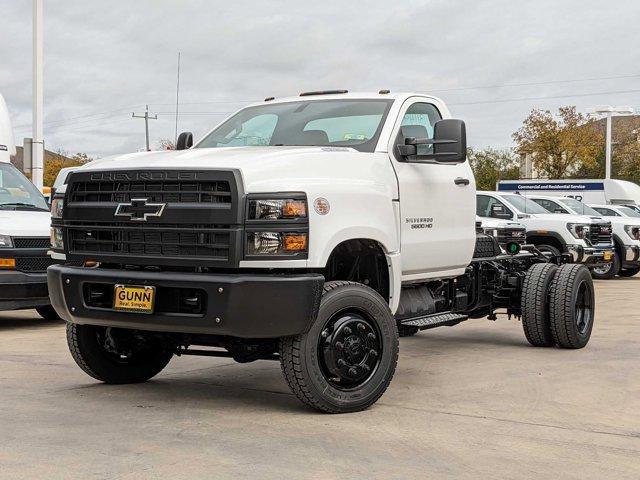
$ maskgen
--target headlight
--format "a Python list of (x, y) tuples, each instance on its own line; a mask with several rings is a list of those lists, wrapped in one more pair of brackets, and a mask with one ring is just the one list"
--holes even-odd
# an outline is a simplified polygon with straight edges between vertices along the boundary
[(62, 218), (63, 212), (64, 203), (64, 199), (65, 198), (61, 197), (59, 198), (55, 198), (52, 200), (51, 207), (51, 212), (52, 218)]
[(626, 232), (632, 239), (636, 240), (640, 240), (640, 226), (634, 225), (626, 225), (624, 228)]
[(567, 224), (567, 228), (574, 237), (578, 239), (585, 239), (588, 235), (590, 228), (588, 224)]
[(484, 231), (485, 234), (497, 238), (499, 234), (499, 230), (498, 229), (490, 228), (485, 228)]
[(250, 199), (248, 209), (248, 220), (287, 220), (307, 217), (307, 204), (305, 199), (297, 198), (281, 198), (279, 199)]
[(53, 249), (60, 250), (64, 250), (63, 233), (63, 229), (58, 227), (52, 227), (50, 237), (51, 244)]
[(278, 256), (300, 256), (300, 254), (306, 254), (307, 250), (307, 233), (293, 232), (274, 232), (263, 231), (259, 232), (247, 232), (247, 256), (261, 256), (265, 257)]
[(11, 237), (7, 235), (0, 234), (0, 248), (11, 248), (13, 247), (13, 243)]

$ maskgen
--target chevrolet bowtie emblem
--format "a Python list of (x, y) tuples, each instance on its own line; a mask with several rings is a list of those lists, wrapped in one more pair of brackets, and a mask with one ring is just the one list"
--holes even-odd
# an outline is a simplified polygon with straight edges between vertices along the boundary
[(150, 217), (159, 217), (163, 214), (166, 204), (164, 203), (147, 203), (148, 199), (131, 199), (130, 203), (119, 203), (114, 214), (115, 217), (125, 217), (135, 221), (146, 221)]

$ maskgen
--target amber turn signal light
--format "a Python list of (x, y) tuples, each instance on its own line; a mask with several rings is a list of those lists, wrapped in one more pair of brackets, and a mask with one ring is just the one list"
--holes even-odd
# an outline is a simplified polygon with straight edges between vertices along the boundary
[(284, 250), (290, 252), (294, 252), (305, 251), (307, 248), (307, 234), (285, 234), (284, 239)]
[(284, 203), (283, 208), (283, 217), (287, 218), (306, 217), (307, 214), (306, 209), (306, 202), (301, 200), (289, 200)]
[(15, 269), (16, 263), (15, 259), (13, 258), (0, 258), (0, 269)]

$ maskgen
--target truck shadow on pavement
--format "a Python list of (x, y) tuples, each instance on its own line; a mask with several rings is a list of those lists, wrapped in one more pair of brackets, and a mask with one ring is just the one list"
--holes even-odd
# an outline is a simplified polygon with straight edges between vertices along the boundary
[(112, 405), (117, 402), (118, 408), (145, 409), (161, 411), (190, 411), (205, 410), (212, 413), (218, 412), (226, 414), (234, 411), (261, 410), (265, 411), (324, 415), (321, 413), (306, 407), (289, 391), (283, 381), (273, 379), (273, 388), (249, 385), (252, 379), (248, 378), (244, 381), (239, 381), (232, 371), (222, 379), (201, 377), (195, 378), (183, 378), (173, 377), (165, 379), (161, 376), (141, 384), (123, 385), (108, 385), (100, 383), (79, 386), (71, 389), (74, 393), (93, 404), (105, 401)]

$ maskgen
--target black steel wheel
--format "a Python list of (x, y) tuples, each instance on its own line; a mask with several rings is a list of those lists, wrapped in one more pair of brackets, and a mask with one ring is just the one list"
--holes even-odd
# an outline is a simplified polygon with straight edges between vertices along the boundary
[(586, 346), (590, 338), (594, 323), (595, 313), (595, 295), (593, 281), (587, 268), (577, 264), (560, 266), (551, 286), (550, 305), (549, 303), (551, 331), (556, 344), (563, 348), (577, 349)]
[(333, 281), (325, 284), (322, 299), (316, 321), (306, 334), (281, 339), (280, 346), (281, 367), (286, 380), (294, 394), (303, 402), (318, 410), (329, 413), (340, 413), (364, 410), (377, 401), (387, 388), (395, 371), (398, 355), (398, 334), (395, 320), (386, 302), (377, 292), (362, 284), (344, 281)]
[(173, 355), (173, 351), (170, 346), (159, 337), (131, 330), (89, 325), (80, 325), (67, 323), (67, 342), (72, 356), (80, 368), (92, 377), (105, 383), (116, 384), (138, 383), (146, 381), (155, 376), (166, 367)]

